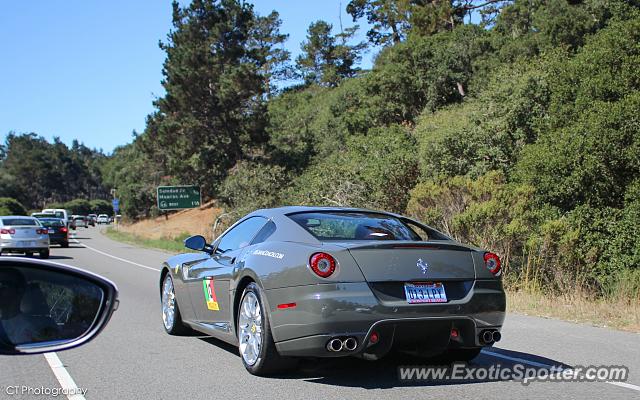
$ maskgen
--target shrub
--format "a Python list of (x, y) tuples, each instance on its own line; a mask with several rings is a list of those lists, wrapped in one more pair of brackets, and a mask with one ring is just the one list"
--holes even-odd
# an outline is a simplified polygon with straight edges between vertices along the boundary
[(241, 161), (236, 164), (222, 184), (220, 190), (220, 197), (224, 204), (231, 208), (240, 216), (256, 209), (271, 207), (279, 205), (281, 200), (281, 194), (285, 191), (289, 181), (288, 174), (282, 166), (263, 164), (257, 162), (245, 161)]
[(6, 197), (0, 197), (0, 215), (27, 215), (27, 211), (25, 207), (15, 199)]
[(324, 157), (317, 157), (312, 164), (303, 174), (296, 178), (287, 197), (290, 203), (313, 205), (332, 205), (375, 208), (401, 212), (405, 208), (409, 191), (415, 184), (417, 176), (417, 160), (414, 149), (415, 143), (404, 128), (396, 125), (386, 128), (373, 128), (365, 135), (355, 136), (348, 138), (345, 150), (338, 150)]

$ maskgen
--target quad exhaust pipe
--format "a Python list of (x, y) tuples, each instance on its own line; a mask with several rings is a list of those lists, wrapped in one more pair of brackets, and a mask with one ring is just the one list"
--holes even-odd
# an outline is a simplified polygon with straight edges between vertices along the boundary
[(485, 344), (489, 344), (500, 341), (501, 339), (501, 335), (499, 331), (497, 330), (485, 330), (480, 333), (480, 338)]
[(343, 342), (343, 346), (345, 350), (350, 351), (354, 351), (357, 347), (357, 340), (353, 337), (349, 337)]
[(327, 344), (327, 350), (334, 352), (338, 352), (342, 351), (343, 347), (343, 342), (339, 339), (335, 338), (330, 340)]
[(328, 351), (333, 352), (339, 352), (344, 350), (349, 351), (354, 351), (357, 347), (358, 344), (356, 339), (353, 337), (348, 337), (345, 339), (334, 338), (328, 341), (326, 347)]

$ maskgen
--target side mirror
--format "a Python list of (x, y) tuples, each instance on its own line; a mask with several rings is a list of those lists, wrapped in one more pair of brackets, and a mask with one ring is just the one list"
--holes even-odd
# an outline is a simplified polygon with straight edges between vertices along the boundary
[(36, 354), (64, 350), (84, 344), (94, 338), (106, 325), (118, 305), (116, 285), (100, 276), (79, 269), (56, 263), (26, 259), (0, 257), (0, 355)]
[(201, 251), (206, 251), (207, 249), (207, 245), (206, 240), (203, 236), (199, 235), (195, 235), (195, 236), (188, 237), (188, 238), (184, 240), (184, 246), (192, 250)]

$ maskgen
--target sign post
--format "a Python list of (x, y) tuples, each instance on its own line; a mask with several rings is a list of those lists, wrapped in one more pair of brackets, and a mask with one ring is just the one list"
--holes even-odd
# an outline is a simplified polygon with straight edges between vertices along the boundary
[(189, 185), (183, 186), (159, 186), (157, 189), (157, 205), (159, 210), (163, 211), (187, 209), (200, 207), (201, 203), (201, 192), (199, 186)]
[[(120, 207), (119, 199), (114, 197), (112, 201), (112, 206), (114, 213), (114, 225), (116, 228), (117, 230), (118, 223), (118, 219), (117, 217)], [(115, 191), (114, 194), (115, 196)]]

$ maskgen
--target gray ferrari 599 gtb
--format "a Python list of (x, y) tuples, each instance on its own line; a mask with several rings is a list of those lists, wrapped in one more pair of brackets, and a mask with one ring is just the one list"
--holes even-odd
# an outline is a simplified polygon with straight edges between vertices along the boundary
[(386, 212), (334, 207), (285, 207), (255, 211), (242, 218), (209, 245), (203, 236), (192, 236), (184, 241), (187, 248), (198, 251), (172, 257), (164, 263), (160, 277), (160, 293), (164, 327), (169, 334), (180, 334), (192, 329), (238, 346), (243, 364), (250, 373), (262, 375), (287, 367), (298, 357), (332, 357), (355, 356), (376, 360), (391, 351), (404, 351), (419, 356), (442, 356), (449, 360), (467, 361), (477, 356), (481, 349), (498, 341), (505, 314), (505, 294), (502, 287), (500, 258), (494, 253), (457, 242), (434, 229), (410, 218)]

